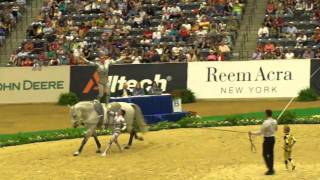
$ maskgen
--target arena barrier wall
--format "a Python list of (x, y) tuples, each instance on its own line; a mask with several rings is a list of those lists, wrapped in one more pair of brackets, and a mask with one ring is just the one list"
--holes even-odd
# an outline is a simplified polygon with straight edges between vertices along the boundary
[(310, 81), (310, 85), (312, 89), (313, 88), (320, 96), (320, 69), (319, 71), (320, 67), (320, 61), (319, 59), (315, 59), (311, 61), (311, 75), (313, 75), (313, 76)]
[(197, 98), (204, 99), (215, 98), (213, 99), (226, 98), (287, 98), (297, 96), (299, 91), (310, 86), (310, 60), (303, 60), (283, 60), (243, 61), (221, 62), (193, 62), (188, 64), (188, 78), (187, 87), (194, 92)]
[[(167, 63), (165, 64), (140, 64), (118, 65), (114, 65), (110, 66), (109, 79), (110, 84), (111, 94), (123, 89), (123, 83), (127, 83), (129, 88), (134, 88), (138, 80), (140, 81), (142, 86), (147, 89), (151, 85), (152, 81), (156, 81), (161, 87), (164, 92), (169, 92), (174, 89), (187, 89), (187, 63)], [(71, 79), (70, 90), (78, 95), (81, 100), (91, 100), (97, 97), (98, 90), (97, 87), (97, 83), (99, 79), (95, 66), (71, 66)]]
[(58, 98), (61, 93), (69, 92), (70, 78), (70, 66), (60, 66), (58, 67), (43, 67), (41, 71), (33, 71), (31, 67), (0, 67), (0, 104), (19, 103), (29, 103), (52, 102), (57, 102)]

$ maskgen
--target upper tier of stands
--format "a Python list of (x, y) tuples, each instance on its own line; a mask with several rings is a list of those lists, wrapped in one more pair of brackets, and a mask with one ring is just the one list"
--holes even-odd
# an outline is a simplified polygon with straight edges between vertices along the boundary
[(318, 50), (320, 46), (320, 6), (319, 1), (313, 0), (270, 0), (267, 5), (266, 13), (264, 22), (258, 32), (259, 38), (256, 52), (252, 55), (254, 59), (281, 59), (304, 58), (320, 58), (320, 50)]
[(88, 1), (72, 0), (48, 0), (43, 6), (40, 14), (27, 30), (27, 36), (20, 48), (10, 57), (10, 63), (16, 65), (30, 66), (35, 63), (40, 63), (52, 65), (65, 64), (83, 64), (81, 56), (93, 61), (97, 58), (120, 59), (125, 63), (158, 62), (179, 62), (205, 60), (224, 60), (230, 58), (232, 49), (237, 33), (245, 4), (244, 0), (160, 0), (132, 0), (128, 1), (122, 0)]

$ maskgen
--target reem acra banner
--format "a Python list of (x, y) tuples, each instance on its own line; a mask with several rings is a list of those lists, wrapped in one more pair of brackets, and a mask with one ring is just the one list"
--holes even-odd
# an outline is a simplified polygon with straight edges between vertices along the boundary
[(61, 93), (69, 92), (70, 68), (69, 66), (61, 66), (57, 67), (42, 67), (42, 70), (33, 71), (31, 67), (4, 67), (0, 68), (0, 103), (4, 104), (17, 103), (29, 103), (52, 102), (57, 102), (59, 97)]
[(310, 60), (268, 60), (262, 61), (259, 61), (215, 62), (196, 62), (188, 64), (188, 79), (187, 86), (195, 93), (196, 97), (202, 99), (213, 98), (217, 99), (230, 98), (288, 98), (297, 96), (300, 90), (310, 87)]

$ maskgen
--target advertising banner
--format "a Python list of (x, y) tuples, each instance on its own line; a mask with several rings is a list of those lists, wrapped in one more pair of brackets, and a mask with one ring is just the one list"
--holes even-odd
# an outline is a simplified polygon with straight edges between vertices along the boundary
[(299, 91), (310, 86), (310, 60), (267, 60), (265, 61), (244, 61), (222, 62), (196, 62), (188, 64), (188, 79), (187, 86), (195, 93), (196, 97), (201, 99), (212, 98), (273, 98), (287, 98), (297, 96)]
[[(187, 63), (168, 63), (164, 64), (139, 64), (117, 65), (110, 65), (109, 78), (108, 76), (111, 96), (118, 91), (123, 89), (123, 84), (126, 83), (129, 89), (133, 89), (138, 81), (139, 81), (144, 89), (148, 89), (154, 80), (160, 86), (163, 92), (169, 92), (174, 89), (185, 89), (187, 86)], [(97, 85), (99, 78), (97, 71), (95, 66), (71, 66), (71, 83), (70, 90), (78, 95), (81, 100), (91, 100), (96, 98), (98, 93), (98, 89)]]
[(313, 88), (318, 94), (319, 96), (320, 94), (320, 60), (318, 59), (313, 59), (311, 62), (311, 72), (310, 72), (313, 77), (311, 79), (310, 84), (311, 88)]
[(41, 71), (33, 71), (31, 67), (0, 67), (0, 103), (4, 104), (13, 103), (28, 103), (51, 102), (57, 102), (59, 97), (61, 93), (69, 92), (70, 68), (69, 66), (60, 66), (58, 67), (43, 67)]

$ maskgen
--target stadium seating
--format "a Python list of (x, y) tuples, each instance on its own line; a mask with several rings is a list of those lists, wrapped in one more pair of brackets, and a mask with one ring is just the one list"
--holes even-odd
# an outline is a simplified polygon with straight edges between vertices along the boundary
[[(320, 7), (319, 1), (307, 0), (302, 0), (296, 1), (286, 0), (282, 1), (278, 0), (274, 1), (270, 0), (267, 6), (265, 18), (263, 25), (267, 27), (270, 35), (263, 35), (257, 40), (258, 45), (255, 53), (261, 53), (263, 56), (254, 56), (264, 59), (268, 58), (274, 59), (311, 58), (320, 58), (320, 54), (318, 50), (320, 45), (320, 23), (319, 19)], [(266, 45), (268, 43), (272, 43), (277, 47), (271, 52), (267, 52), (258, 47)], [(287, 56), (285, 55), (290, 52), (294, 52), (294, 56)]]
[(21, 0), (23, 1), (17, 0), (19, 1), (11, 1), (7, 0), (5, 1), (1, 1), (0, 4), (0, 47), (2, 46), (6, 38), (12, 30), (14, 28), (15, 28), (17, 21), (21, 19), (21, 16), (22, 14), (25, 10), (25, 1)]
[[(125, 2), (116, 0), (104, 1), (81, 1), (77, 4), (65, 1), (54, 1), (43, 4), (41, 15), (28, 27), (26, 40), (22, 42), (21, 46), (11, 58), (10, 63), (19, 66), (28, 66), (35, 63), (52, 65), (67, 64), (84, 64), (80, 57), (81, 56), (93, 61), (98, 57), (103, 58), (107, 55), (114, 59), (121, 59), (126, 63), (157, 62), (179, 62), (208, 60), (209, 55), (213, 55), (211, 60), (228, 60), (231, 56), (232, 47), (235, 41), (239, 24), (241, 20), (241, 10), (244, 11), (245, 1), (241, 0), (224, 1), (204, 0), (171, 0), (167, 1), (159, 0), (137, 0)], [(24, 63), (26, 61), (33, 63)]]

